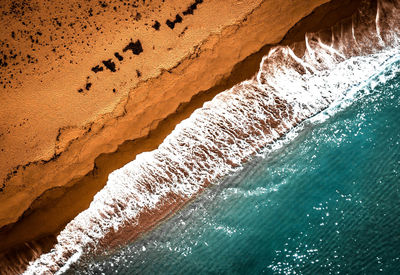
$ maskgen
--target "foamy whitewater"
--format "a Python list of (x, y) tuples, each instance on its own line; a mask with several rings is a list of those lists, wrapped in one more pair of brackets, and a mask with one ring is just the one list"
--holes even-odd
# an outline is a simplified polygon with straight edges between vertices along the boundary
[(390, 64), (400, 59), (399, 44), (399, 14), (400, 5), (398, 1), (379, 1), (376, 10), (367, 5), (350, 20), (335, 26), (331, 31), (307, 35), (304, 43), (288, 47), (277, 47), (261, 60), (259, 73), (252, 79), (244, 82), (220, 94), (193, 113), (191, 117), (179, 124), (156, 150), (138, 155), (135, 160), (110, 174), (107, 184), (95, 197), (89, 208), (80, 214), (66, 226), (57, 238), (58, 243), (51, 251), (30, 264), (25, 274), (61, 273), (67, 270), (69, 265), (83, 256), (95, 254), (98, 247), (107, 234), (117, 232), (125, 227), (136, 227), (140, 213), (158, 208), (167, 200), (180, 198), (186, 201), (209, 184), (216, 184), (223, 177), (240, 168), (242, 164), (258, 154), (264, 154), (274, 149), (284, 136), (294, 132), (299, 124), (308, 119), (323, 118), (357, 99), (359, 89), (364, 85), (370, 85), (370, 80)]

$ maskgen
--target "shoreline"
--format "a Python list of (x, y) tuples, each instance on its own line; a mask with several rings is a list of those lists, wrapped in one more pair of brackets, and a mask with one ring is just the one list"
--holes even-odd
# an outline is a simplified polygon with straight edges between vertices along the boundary
[[(95, 168), (80, 180), (69, 184), (68, 190), (61, 190), (66, 187), (56, 189), (44, 195), (32, 205), (29, 212), (25, 212), (22, 218), (16, 224), (0, 233), (0, 237), (7, 236), (8, 241), (12, 243), (12, 239), (21, 241), (26, 233), (30, 234), (36, 229), (36, 235), (50, 238), (45, 235), (57, 234), (70, 219), (87, 207), (93, 197), (104, 185), (109, 172), (115, 170), (122, 163), (132, 161), (138, 153), (155, 149), (179, 122), (190, 115), (197, 108), (220, 92), (252, 76), (258, 69), (259, 61), (273, 45), (266, 45), (257, 53), (251, 55), (241, 62), (235, 65), (233, 70), (229, 77), (224, 79), (219, 84), (204, 92), (196, 94), (188, 103), (180, 104), (176, 111), (163, 120), (145, 137), (123, 143), (116, 152), (102, 155), (95, 160)], [(313, 12), (313, 16), (305, 18), (291, 29), (280, 43), (287, 44), (295, 42), (297, 37), (304, 37), (299, 33), (307, 31), (314, 31), (311, 26), (320, 15), (327, 12), (331, 9), (326, 7)], [(137, 228), (136, 233), (131, 233), (136, 237), (157, 225), (160, 220), (167, 218), (187, 203), (182, 201), (178, 206), (168, 206), (165, 210), (161, 209), (155, 213), (149, 213), (150, 223), (143, 222), (143, 227)], [(338, 21), (353, 13), (349, 7), (345, 16), (336, 14), (336, 18), (331, 18), (332, 22), (325, 21), (326, 27), (333, 24), (334, 19)], [(59, 210), (67, 207), (70, 212), (68, 217), (59, 217)], [(43, 225), (44, 220), (52, 220), (52, 226)], [(23, 232), (29, 227), (31, 232)], [(63, 219), (62, 223), (54, 218)], [(85, 194), (84, 199), (79, 195)], [(45, 247), (44, 251), (50, 249)], [(37, 228), (41, 226), (47, 228)], [(170, 212), (172, 207), (174, 211)]]

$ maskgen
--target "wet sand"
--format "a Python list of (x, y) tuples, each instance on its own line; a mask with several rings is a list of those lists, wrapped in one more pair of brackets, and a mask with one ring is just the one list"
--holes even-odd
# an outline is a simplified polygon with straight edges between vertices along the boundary
[[(69, 221), (88, 206), (95, 193), (103, 187), (106, 182), (109, 173), (135, 158), (138, 153), (155, 149), (180, 121), (188, 116), (197, 108), (220, 92), (252, 76), (258, 69), (260, 58), (267, 53), (271, 45), (265, 45), (259, 52), (248, 57), (244, 61), (237, 64), (229, 76), (221, 78), (215, 86), (192, 97), (189, 103), (180, 104), (176, 111), (160, 122), (155, 124), (147, 136), (122, 143), (116, 152), (109, 154), (103, 154), (96, 158), (94, 169), (82, 178), (71, 181), (67, 185), (54, 188), (46, 192), (32, 204), (30, 208), (16, 224), (3, 228), (0, 237), (5, 251), (9, 251), (3, 257), (3, 264), (9, 259), (15, 262), (15, 255), (25, 255), (25, 262), (32, 250), (26, 248), (33, 245), (32, 239), (38, 243), (37, 247), (46, 251), (51, 247), (54, 241), (54, 237), (65, 225)], [(341, 18), (348, 16), (358, 4), (354, 1), (343, 10), (344, 3), (339, 4), (337, 0), (332, 4), (320, 8), (311, 15), (302, 20), (300, 24), (290, 30), (281, 43), (285, 44), (302, 39), (305, 31), (313, 31), (331, 25)], [(137, 231), (129, 233), (134, 237), (150, 228), (184, 204), (183, 202), (167, 206), (156, 213), (150, 213), (141, 218), (141, 226), (135, 229)], [(24, 241), (29, 243), (21, 245)], [(329, 16), (324, 16), (330, 11)]]

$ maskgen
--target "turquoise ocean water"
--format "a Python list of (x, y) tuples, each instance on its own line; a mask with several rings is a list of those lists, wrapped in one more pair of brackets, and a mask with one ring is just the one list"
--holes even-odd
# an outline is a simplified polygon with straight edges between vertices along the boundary
[(305, 122), (297, 137), (267, 156), (257, 158), (246, 164), (244, 169), (228, 177), (222, 182), (208, 189), (171, 218), (138, 240), (112, 254), (84, 264), (74, 265), (68, 273), (109, 274), (325, 274), (398, 274), (400, 270), (400, 73), (395, 73), (389, 78), (383, 76), (400, 67), (398, 61), (376, 78), (368, 88), (361, 88), (354, 102), (322, 122)]

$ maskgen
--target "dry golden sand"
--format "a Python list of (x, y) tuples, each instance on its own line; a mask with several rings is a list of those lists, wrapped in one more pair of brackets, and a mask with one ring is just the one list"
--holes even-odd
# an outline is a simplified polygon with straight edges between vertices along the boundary
[[(53, 239), (48, 237), (56, 233), (77, 214), (88, 206), (93, 196), (105, 183), (108, 174), (134, 158), (137, 153), (155, 149), (176, 124), (219, 92), (249, 77), (257, 70), (259, 61), (269, 48), (269, 44), (281, 42), (285, 35), (284, 44), (302, 38), (306, 30), (312, 31), (330, 24), (345, 16), (349, 15), (359, 1), (336, 1), (321, 8), (311, 16), (306, 17), (313, 9), (327, 1), (252, 1), (206, 1), (197, 5), (192, 14), (182, 15), (193, 1), (138, 3), (138, 7), (118, 8), (116, 13), (110, 1), (105, 8), (98, 2), (92, 4), (102, 13), (86, 18), (87, 28), (82, 31), (61, 28), (67, 23), (76, 22), (75, 16), (83, 17), (90, 7), (75, 9), (80, 2), (71, 2), (72, 11), (47, 4), (35, 4), (31, 1), (32, 10), (23, 15), (19, 10), (3, 16), (2, 20), (8, 22), (2, 32), (3, 37), (10, 36), (11, 29), (20, 30), (20, 18), (26, 18), (28, 33), (5, 39), (13, 47), (25, 52), (39, 47), (38, 62), (2, 67), (2, 79), (12, 79), (3, 89), (0, 131), (0, 173), (5, 179), (1, 194), (0, 226), (11, 224), (20, 218), (18, 223), (4, 227), (0, 235), (0, 247), (4, 250), (19, 246), (24, 242), (40, 239), (46, 244), (39, 247), (49, 248)], [(66, 23), (47, 25), (47, 30), (42, 30), (40, 35), (49, 45), (42, 46), (33, 43), (28, 34), (37, 31), (41, 15), (46, 21), (55, 19), (44, 13), (48, 8)], [(56, 49), (65, 55), (59, 59), (48, 55), (53, 42), (48, 41), (50, 34), (60, 46)], [(135, 236), (160, 220), (153, 212), (145, 226), (134, 234)], [(170, 29), (164, 21), (175, 18), (178, 12), (183, 20)], [(102, 62), (111, 58), (116, 65), (116, 72), (108, 71)], [(103, 66), (103, 71), (95, 73), (90, 69), (98, 65)], [(116, 51), (125, 58), (121, 63), (115, 55)], [(11, 2), (1, 6), (5, 11), (12, 6)], [(157, 19), (161, 26), (158, 31), (153, 26)], [(287, 34), (297, 21), (305, 17), (300, 23)], [(123, 52), (132, 39), (133, 47)], [(138, 50), (138, 39), (144, 52)], [(68, 41), (64, 49), (62, 41)], [(9, 253), (8, 258), (16, 254)], [(15, 74), (20, 69), (22, 74)]]
[[(120, 5), (125, 1), (98, 2), (76, 1), (59, 2), (29, 1), (7, 1), (2, 6), (3, 63), (8, 63), (2, 69), (3, 89), (1, 95), (1, 107), (0, 174), (4, 181), (0, 194), (2, 205), (0, 212), (0, 226), (15, 222), (34, 200), (49, 189), (65, 185), (92, 170), (95, 158), (101, 154), (115, 151), (122, 142), (146, 136), (163, 119), (175, 111), (182, 102), (187, 102), (197, 93), (210, 89), (230, 72), (234, 65), (266, 44), (277, 43), (294, 24), (326, 0), (300, 1), (208, 1), (198, 4), (192, 14), (182, 15), (194, 1), (138, 2), (137, 7)], [(166, 21), (175, 18), (178, 13), (183, 22), (176, 23), (173, 29), (167, 26)], [(151, 26), (157, 21), (162, 23), (158, 31)], [(120, 63), (114, 53), (118, 53), (125, 58)], [(92, 71), (97, 66), (104, 71)]]

